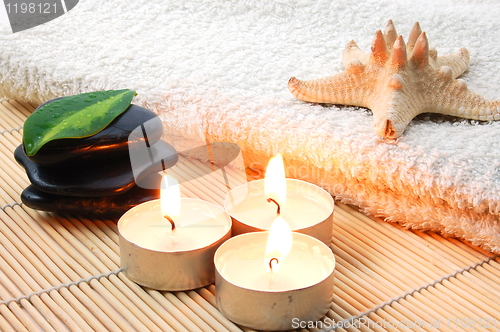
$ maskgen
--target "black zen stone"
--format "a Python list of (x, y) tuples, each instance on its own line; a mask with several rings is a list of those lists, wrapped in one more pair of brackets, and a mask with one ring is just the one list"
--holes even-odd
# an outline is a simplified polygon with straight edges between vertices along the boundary
[[(39, 164), (74, 164), (83, 162), (88, 159), (94, 160), (108, 158), (112, 156), (122, 156), (128, 153), (129, 138), (132, 145), (143, 145), (146, 141), (150, 145), (159, 140), (163, 133), (162, 121), (151, 111), (145, 108), (131, 104), (127, 110), (116, 118), (105, 128), (97, 134), (83, 138), (73, 138), (53, 140), (47, 143), (34, 155), (27, 157), (32, 161)], [(42, 104), (39, 108), (48, 103), (57, 102), (58, 98)], [(146, 138), (144, 137), (141, 125), (145, 126)], [(130, 136), (131, 132), (135, 134)]]
[[(22, 192), (21, 199), (24, 205), (34, 209), (53, 212), (75, 214), (90, 217), (100, 217), (115, 218), (119, 217), (128, 210), (137, 205), (150, 200), (157, 199), (161, 196), (159, 188), (155, 189), (145, 189), (135, 186), (124, 194), (111, 196), (97, 197), (80, 197), (55, 195), (41, 191), (32, 185), (30, 185)], [(155, 181), (161, 181), (161, 175), (155, 174)]]
[(140, 182), (149, 175), (171, 167), (177, 162), (178, 156), (174, 148), (166, 142), (160, 140), (150, 148), (144, 143), (144, 149), (149, 149), (151, 158), (143, 158), (138, 165), (136, 157), (134, 168), (141, 171), (136, 171), (134, 176), (129, 155), (117, 156), (110, 155), (108, 159), (101, 159), (97, 161), (87, 158), (79, 163), (72, 165), (43, 165), (37, 164), (28, 159), (22, 146), (17, 147), (14, 154), (16, 160), (25, 170), (32, 185), (42, 191), (57, 195), (87, 197), (99, 197), (122, 194), (135, 186), (136, 182)]

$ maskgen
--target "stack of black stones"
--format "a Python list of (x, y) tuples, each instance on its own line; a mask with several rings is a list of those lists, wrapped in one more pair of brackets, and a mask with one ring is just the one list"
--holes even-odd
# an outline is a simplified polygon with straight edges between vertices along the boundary
[[(161, 176), (160, 172), (176, 164), (178, 157), (175, 148), (161, 140), (163, 132), (161, 120), (150, 110), (132, 104), (119, 116), (100, 132), (90, 137), (74, 139), (59, 139), (48, 142), (34, 156), (27, 156), (23, 144), (15, 150), (15, 157), (18, 163), (24, 167), (31, 183), (22, 193), (21, 200), (26, 206), (40, 210), (89, 216), (114, 218), (120, 216), (129, 209), (143, 202), (159, 198)], [(151, 156), (140, 161), (141, 166), (135, 161), (133, 170), (129, 151), (147, 151), (144, 155)]]

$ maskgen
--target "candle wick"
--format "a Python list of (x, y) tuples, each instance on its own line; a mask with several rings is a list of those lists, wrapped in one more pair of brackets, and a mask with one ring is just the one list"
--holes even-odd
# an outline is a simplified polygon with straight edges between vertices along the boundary
[(278, 258), (277, 258), (274, 257), (270, 259), (269, 264), (269, 266), (272, 273), (273, 270), (273, 262), (275, 262), (275, 264), (278, 264), (279, 262)]
[(171, 226), (172, 233), (175, 230), (176, 226), (173, 220), (167, 215), (165, 215), (164, 218), (168, 220), (171, 224), (172, 228)]
[(276, 204), (277, 206), (277, 215), (280, 215), (280, 206), (278, 202), (272, 198), (268, 198), (267, 201), (268, 202), (272, 202)]

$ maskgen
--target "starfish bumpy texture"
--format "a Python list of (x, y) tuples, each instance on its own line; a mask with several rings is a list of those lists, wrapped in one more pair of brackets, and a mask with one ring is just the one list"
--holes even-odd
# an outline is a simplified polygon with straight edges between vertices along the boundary
[(439, 113), (483, 121), (500, 120), (500, 101), (490, 101), (469, 90), (464, 80), (458, 78), (469, 66), (469, 54), (465, 48), (459, 49), (455, 54), (439, 56), (435, 50), (430, 50), (426, 33), (422, 31), (418, 22), (413, 26), (406, 46), (401, 34), (399, 37), (391, 19), (384, 32), (376, 32), (370, 53), (363, 52), (353, 40), (348, 43), (343, 54), (343, 63), (347, 70), (333, 76), (309, 81), (301, 81), (292, 76), (288, 84), (289, 89), (296, 98), (309, 102), (354, 105), (371, 109), (374, 117), (374, 131), (383, 138), (394, 139), (400, 136), (413, 118), (419, 114), (428, 112)]

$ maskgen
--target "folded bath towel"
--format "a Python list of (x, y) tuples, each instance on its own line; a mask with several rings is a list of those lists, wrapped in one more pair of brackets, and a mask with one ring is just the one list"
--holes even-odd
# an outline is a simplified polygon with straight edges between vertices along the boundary
[(361, 49), (368, 51), (376, 30), (384, 28), (388, 19), (392, 19), (398, 31), (406, 40), (413, 23), (418, 21), (439, 54), (452, 53), (465, 46), (471, 54), (471, 68), (462, 76), (470, 89), (490, 99), (500, 99), (500, 23), (500, 5), (496, 0), (393, 1), (389, 0), (329, 1), (169, 1), (128, 0), (118, 1), (81, 0), (70, 12), (42, 25), (14, 34), (5, 23), (0, 30), (0, 96), (39, 103), (54, 97), (96, 90), (130, 88), (138, 92), (134, 102), (160, 114), (169, 139), (182, 146), (182, 141), (228, 141), (241, 145), (248, 167), (263, 169), (269, 157), (279, 152), (284, 155), (289, 176), (302, 178), (325, 187), (339, 200), (359, 206), (364, 212), (417, 229), (437, 231), (447, 235), (465, 239), (494, 252), (500, 252), (500, 122), (480, 122), (442, 116), (421, 115), (412, 121), (402, 137), (394, 141), (385, 141), (373, 132), (371, 111), (359, 107), (312, 104), (295, 99), (286, 87), (289, 78), (311, 79), (332, 75), (344, 70), (341, 60), (342, 51), (348, 41), (355, 40)]

